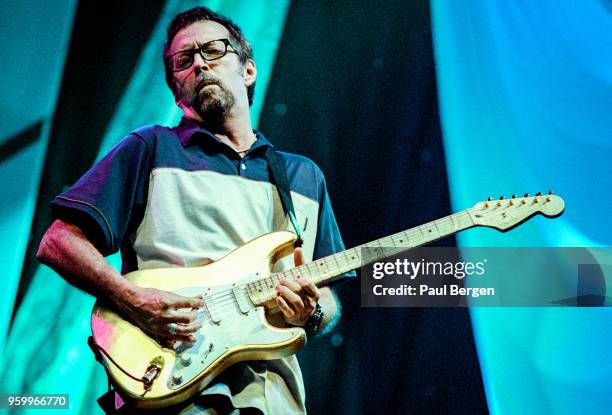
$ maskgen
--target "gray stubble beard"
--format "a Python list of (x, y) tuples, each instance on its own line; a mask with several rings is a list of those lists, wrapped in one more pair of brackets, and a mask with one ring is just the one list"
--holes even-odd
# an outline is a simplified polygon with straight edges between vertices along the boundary
[(205, 122), (216, 123), (224, 121), (227, 115), (229, 114), (235, 103), (235, 99), (232, 93), (221, 83), (217, 83), (219, 91), (214, 94), (216, 96), (211, 99), (209, 94), (202, 94), (201, 91), (197, 91), (192, 101), (192, 106), (198, 113), (198, 114)]

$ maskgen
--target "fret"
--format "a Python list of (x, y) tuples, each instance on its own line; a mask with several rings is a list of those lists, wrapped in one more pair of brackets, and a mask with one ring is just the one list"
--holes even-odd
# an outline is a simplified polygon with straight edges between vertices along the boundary
[(431, 225), (431, 221), (430, 223), (428, 223), (424, 226), (427, 226), (425, 236), (425, 242), (430, 242), (436, 239), (433, 234)]
[[(361, 261), (361, 255), (359, 251), (357, 249), (353, 248), (352, 250), (351, 248), (351, 255), (350, 253), (351, 259), (351, 261), (356, 261), (360, 263)], [(354, 265), (354, 262), (353, 263)]]
[(426, 241), (426, 237), (425, 239), (423, 231), (420, 225), (417, 229), (418, 229), (421, 235), (421, 241), (425, 242)]
[(399, 239), (399, 242), (400, 246), (407, 247), (409, 246), (409, 239), (406, 231), (402, 232), (398, 233), (400, 234), (396, 234)]
[(313, 277), (314, 276), (310, 266), (312, 265), (309, 263), (305, 264), (304, 266), (309, 279)]
[(346, 272), (353, 269), (358, 268), (361, 266), (361, 256), (353, 247), (352, 249), (345, 251), (345, 256), (347, 263), (347, 267), (344, 271)]
[[(353, 266), (353, 259), (351, 259), (351, 256), (348, 251), (344, 251), (344, 258), (346, 262), (346, 268), (351, 269)], [(354, 259), (354, 256), (353, 257)]]
[(337, 259), (337, 255), (332, 255), (332, 257), (335, 263), (336, 263), (337, 271), (340, 271), (342, 269), (339, 264)]
[(456, 215), (451, 215), (447, 217), (450, 219), (450, 220), (452, 224), (452, 229), (454, 232), (457, 228), (457, 226), (454, 220), (454, 216)]
[(257, 280), (258, 291), (260, 295), (261, 299), (262, 302), (265, 303), (265, 297), (266, 299), (265, 292), (265, 288), (262, 284), (262, 282), (261, 280)]
[(438, 225), (438, 227), (441, 231), (440, 233), (440, 237), (445, 237), (454, 233), (455, 231), (454, 223), (450, 220), (449, 221), (449, 217), (447, 217), (437, 221)]
[(302, 272), (302, 267), (300, 266), (293, 268), (293, 271), (294, 279), (303, 278), (304, 278), (304, 276)]
[(250, 285), (252, 289), (251, 292), (252, 292), (251, 297), (252, 295), (252, 300), (255, 305), (259, 305), (262, 304), (260, 293), (254, 283), (251, 283)]
[(443, 235), (438, 226), (436, 222), (436, 220), (435, 220), (431, 223), (433, 223), (435, 228), (439, 238), (441, 236)]

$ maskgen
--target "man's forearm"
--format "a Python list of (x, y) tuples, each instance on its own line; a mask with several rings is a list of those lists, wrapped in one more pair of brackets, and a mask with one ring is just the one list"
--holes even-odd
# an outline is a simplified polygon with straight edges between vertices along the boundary
[(37, 258), (44, 264), (49, 266), (53, 269), (71, 284), (96, 297), (117, 305), (118, 299), (128, 297), (133, 294), (134, 286), (119, 273), (110, 266), (101, 254), (78, 227), (60, 220), (56, 220), (44, 235), (37, 253)]

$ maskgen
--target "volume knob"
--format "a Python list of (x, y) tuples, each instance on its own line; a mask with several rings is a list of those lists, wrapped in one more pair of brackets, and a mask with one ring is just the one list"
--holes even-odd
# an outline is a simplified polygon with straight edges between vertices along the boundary
[(188, 354), (184, 354), (180, 356), (180, 361), (181, 365), (185, 366), (189, 366), (192, 362), (191, 356)]
[(182, 374), (178, 373), (174, 373), (173, 375), (172, 373), (172, 380), (174, 384), (180, 384), (182, 381)]

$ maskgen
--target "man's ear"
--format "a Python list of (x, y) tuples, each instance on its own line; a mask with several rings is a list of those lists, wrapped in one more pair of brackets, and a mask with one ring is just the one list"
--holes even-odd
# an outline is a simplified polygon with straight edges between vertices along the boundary
[(176, 94), (173, 94), (176, 106), (177, 105), (184, 113), (185, 109), (185, 108), (182, 102), (177, 96)]
[(179, 108), (183, 110), (184, 109), (179, 95), (176, 91), (176, 84), (174, 84), (174, 88), (172, 89), (171, 90), (175, 103)]
[(255, 61), (252, 59), (248, 59), (244, 66), (244, 70), (245, 86), (249, 86), (253, 84), (256, 80), (257, 75), (257, 71)]

